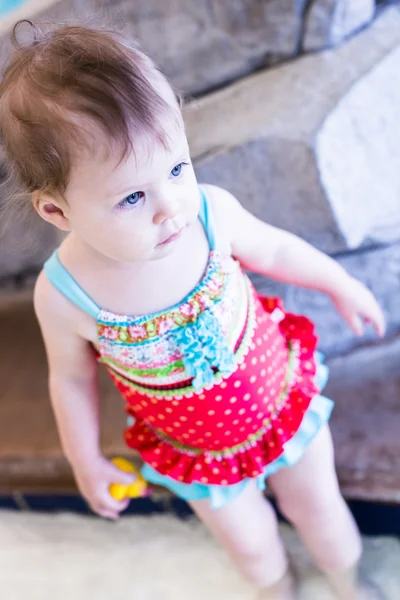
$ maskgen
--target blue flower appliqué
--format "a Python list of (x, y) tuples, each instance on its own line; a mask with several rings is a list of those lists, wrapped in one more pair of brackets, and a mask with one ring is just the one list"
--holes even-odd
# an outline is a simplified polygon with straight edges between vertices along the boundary
[(214, 373), (213, 368), (217, 368), (221, 373), (231, 373), (235, 365), (234, 354), (227, 346), (223, 336), (217, 319), (211, 311), (204, 311), (196, 321), (176, 331), (175, 336), (176, 341), (184, 354), (183, 361), (186, 370), (193, 378), (192, 386), (197, 390), (213, 382)]

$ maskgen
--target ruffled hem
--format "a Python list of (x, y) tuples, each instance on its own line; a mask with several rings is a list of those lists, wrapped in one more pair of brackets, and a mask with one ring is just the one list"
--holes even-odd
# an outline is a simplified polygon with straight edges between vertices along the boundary
[[(333, 401), (318, 394), (311, 402), (298, 431), (293, 438), (286, 443), (282, 455), (265, 467), (264, 472), (256, 477), (259, 490), (264, 490), (266, 486), (266, 479), (283, 468), (292, 467), (299, 461), (313, 440), (318, 434), (322, 428), (329, 420), (334, 405)], [(168, 476), (162, 475), (146, 463), (141, 470), (145, 479), (153, 484), (165, 487), (173, 493), (188, 502), (209, 499), (212, 508), (217, 509), (236, 499), (252, 479), (247, 478), (241, 482), (228, 486), (203, 484), (196, 482), (189, 484), (179, 482)], [(317, 371), (317, 377), (321, 382), (326, 380), (327, 368), (321, 364)]]
[(162, 475), (167, 476), (176, 482), (188, 484), (195, 483), (221, 486), (229, 486), (242, 483), (246, 479), (264, 476), (266, 469), (283, 454), (288, 444), (295, 436), (301, 426), (314, 398), (318, 397), (320, 389), (316, 382), (317, 361), (316, 354), (316, 338), (313, 324), (305, 317), (284, 313), (281, 299), (269, 298), (260, 298), (263, 309), (279, 322), (280, 329), (287, 341), (288, 346), (292, 352), (293, 360), (289, 382), (282, 404), (277, 406), (267, 423), (256, 434), (249, 436), (248, 441), (238, 447), (220, 452), (206, 452), (173, 444), (140, 419), (126, 431), (126, 443), (140, 453), (144, 461)]

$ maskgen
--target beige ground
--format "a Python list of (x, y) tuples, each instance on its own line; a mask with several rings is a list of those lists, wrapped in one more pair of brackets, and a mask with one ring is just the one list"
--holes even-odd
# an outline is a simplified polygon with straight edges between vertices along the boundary
[[(1, 598), (7, 600), (161, 600), (256, 600), (256, 591), (240, 580), (229, 562), (196, 521), (183, 522), (173, 517), (165, 516), (145, 518), (126, 517), (116, 524), (93, 518), (64, 514), (55, 516), (2, 511), (0, 515), (0, 582)], [(386, 538), (366, 540), (365, 565), (373, 578), (384, 586), (389, 600), (400, 600), (400, 540)], [(291, 530), (284, 527), (282, 532), (296, 564), (306, 583), (303, 592), (303, 600), (332, 600), (321, 579), (314, 572)]]

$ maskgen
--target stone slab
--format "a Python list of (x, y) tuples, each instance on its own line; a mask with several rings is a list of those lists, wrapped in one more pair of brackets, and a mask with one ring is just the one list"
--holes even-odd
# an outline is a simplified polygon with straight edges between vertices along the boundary
[(185, 116), (192, 154), (199, 180), (228, 188), (257, 216), (277, 226), (293, 231), (329, 253), (400, 239), (400, 176), (396, 158), (400, 149), (400, 73), (397, 68), (400, 58), (400, 13), (396, 7), (389, 8), (365, 31), (337, 49), (299, 59), (289, 64), (254, 75), (194, 102), (187, 107)]

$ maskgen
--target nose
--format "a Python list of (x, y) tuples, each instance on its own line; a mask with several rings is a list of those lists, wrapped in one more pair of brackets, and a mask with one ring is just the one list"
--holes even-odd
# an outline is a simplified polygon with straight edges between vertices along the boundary
[(176, 197), (176, 192), (173, 190), (164, 188), (158, 192), (157, 196), (154, 201), (154, 213), (153, 220), (154, 224), (159, 225), (168, 220), (175, 218), (179, 212), (179, 202)]

